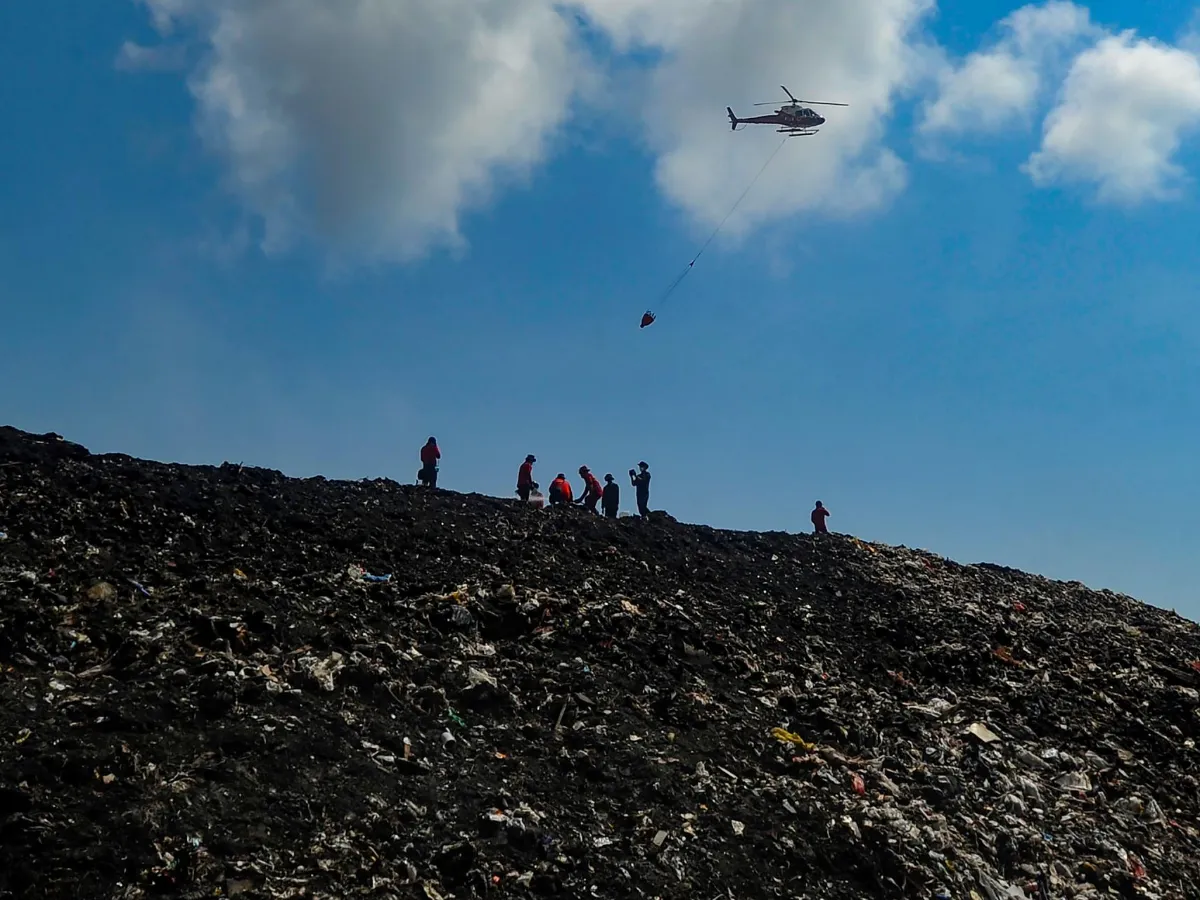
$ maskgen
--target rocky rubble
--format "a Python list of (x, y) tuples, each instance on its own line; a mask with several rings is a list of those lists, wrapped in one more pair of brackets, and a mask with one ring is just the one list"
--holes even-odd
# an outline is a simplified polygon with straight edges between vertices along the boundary
[(229, 897), (258, 898), (871, 898), (1194, 898), (1200, 895), (1200, 795), (1195, 741), (1200, 730), (1200, 634), (1193, 623), (1120, 595), (839, 536), (734, 533), (680, 524), (668, 518), (608, 521), (577, 510), (537, 511), (506, 501), (371, 481), (298, 480), (243, 466), (191, 467), (96, 455), (61, 439), (0, 428), (0, 896), (54, 898)]

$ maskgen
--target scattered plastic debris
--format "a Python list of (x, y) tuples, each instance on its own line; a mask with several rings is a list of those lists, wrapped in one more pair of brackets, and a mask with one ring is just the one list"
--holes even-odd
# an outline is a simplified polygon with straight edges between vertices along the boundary
[(90, 454), (70, 442), (0, 429), (0, 513), (15, 539), (0, 554), (0, 896), (51, 898), (160, 896), (453, 898), (624, 897), (1018, 900), (1187, 897), (1200, 879), (1200, 790), (1195, 743), (1200, 737), (1200, 628), (1124, 597), (985, 565), (962, 566), (919, 552), (832, 536), (733, 533), (680, 525), (659, 512), (646, 522), (610, 521), (575, 509), (539, 516), (516, 501), (470, 497), (381, 481), (329, 482), (234, 465), (199, 469)]
[(972, 724), (968, 727), (967, 732), (985, 744), (991, 744), (1000, 741), (1000, 737), (985, 725), (977, 722)]

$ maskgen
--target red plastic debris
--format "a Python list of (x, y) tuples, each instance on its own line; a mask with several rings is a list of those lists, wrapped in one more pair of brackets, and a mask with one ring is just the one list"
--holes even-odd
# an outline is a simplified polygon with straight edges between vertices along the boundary
[(1145, 868), (1138, 858), (1131, 854), (1128, 858), (1129, 869), (1135, 880), (1144, 879), (1147, 873)]

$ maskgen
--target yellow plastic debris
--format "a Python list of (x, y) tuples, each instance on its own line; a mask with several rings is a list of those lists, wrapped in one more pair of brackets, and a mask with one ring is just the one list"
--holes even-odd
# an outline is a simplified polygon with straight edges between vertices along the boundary
[(771, 735), (781, 742), (789, 742), (794, 744), (806, 751), (813, 751), (817, 745), (808, 743), (799, 735), (788, 731), (779, 727), (777, 727), (771, 730)]

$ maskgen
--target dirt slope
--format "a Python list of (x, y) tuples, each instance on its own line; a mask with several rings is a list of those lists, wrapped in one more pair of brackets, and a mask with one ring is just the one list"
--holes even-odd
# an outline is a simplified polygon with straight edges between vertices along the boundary
[(1200, 728), (1200, 632), (1181, 618), (1115, 594), (844, 538), (722, 532), (669, 520), (607, 522), (579, 511), (538, 512), (507, 501), (377, 482), (298, 481), (264, 469), (168, 465), (90, 453), (60, 439), (0, 429), (0, 731), (0, 896), (49, 898), (238, 897), (891, 898), (1200, 897), (1200, 797), (1195, 739)]

